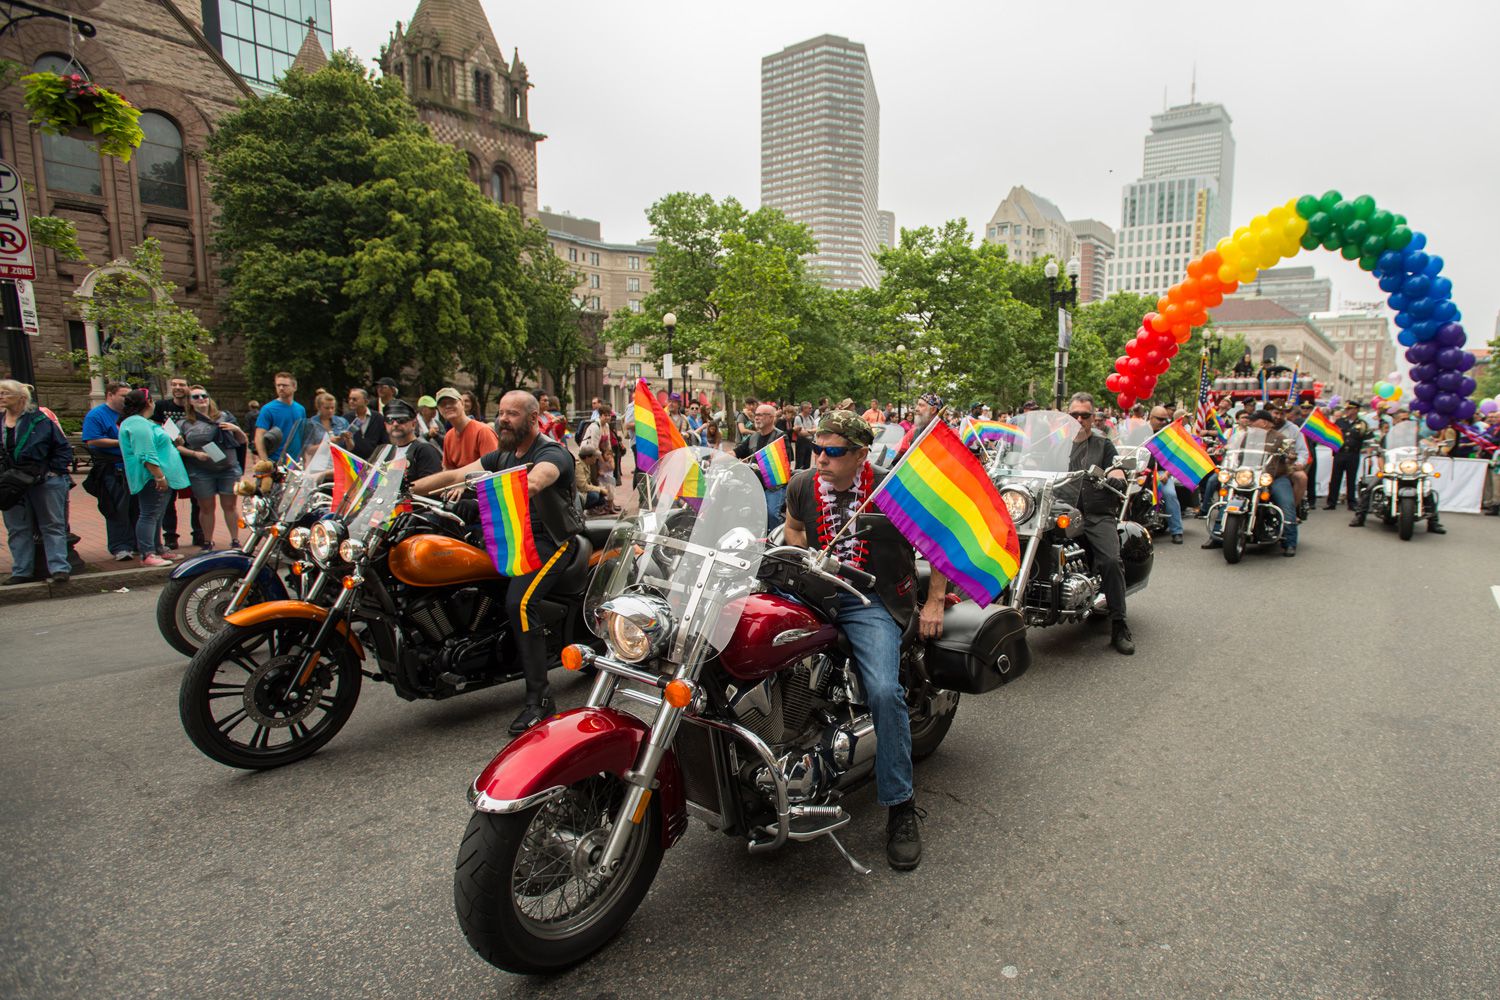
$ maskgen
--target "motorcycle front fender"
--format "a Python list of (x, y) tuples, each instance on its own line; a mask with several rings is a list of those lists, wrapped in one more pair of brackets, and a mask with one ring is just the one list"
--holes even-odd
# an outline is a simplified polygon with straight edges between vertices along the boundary
[[(519, 736), (494, 757), (474, 781), (468, 794), (475, 811), (505, 814), (521, 811), (563, 795), (569, 786), (601, 772), (622, 776), (634, 767), (642, 743), (650, 736), (648, 726), (637, 718), (609, 708), (578, 707), (545, 720)], [(686, 813), (680, 769), (674, 752), (668, 749), (657, 772), (655, 789), (664, 821), (662, 828), (663, 847), (670, 847), (686, 829)]]
[[(276, 619), (297, 619), (321, 623), (329, 617), (330, 609), (304, 601), (294, 600), (274, 600), (252, 605), (226, 617), (225, 621), (232, 626), (249, 626)], [(362, 661), (366, 657), (361, 641), (349, 630), (347, 622), (340, 621), (337, 626), (338, 631), (345, 637), (355, 655)]]
[[(172, 580), (187, 579), (223, 569), (238, 570), (241, 576), (251, 568), (254, 559), (237, 550), (227, 550), (220, 552), (206, 552), (188, 559), (176, 566), (169, 576)], [(284, 584), (268, 564), (262, 567), (256, 582), (262, 592), (271, 600), (283, 600), (289, 597)]]

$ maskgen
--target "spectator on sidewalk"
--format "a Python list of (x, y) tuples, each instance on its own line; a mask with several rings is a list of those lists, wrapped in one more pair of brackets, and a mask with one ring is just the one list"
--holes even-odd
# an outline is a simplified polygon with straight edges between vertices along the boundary
[(383, 377), (375, 382), (376, 399), (375, 408), (384, 417), (387, 404), (399, 396), (399, 385), (392, 377)]
[(91, 470), (84, 484), (85, 490), (95, 497), (98, 508), (105, 522), (107, 547), (115, 561), (129, 561), (134, 558), (134, 525), (138, 512), (127, 484), (118, 440), (125, 399), (131, 387), (123, 382), (108, 382), (105, 388), (105, 401), (88, 411), (82, 423), (82, 439), (91, 456)]
[(186, 471), (174, 443), (163, 428), (151, 421), (155, 406), (147, 389), (136, 389), (127, 394), (119, 440), (128, 483), (139, 504), (139, 515), (136, 525), (136, 550), (141, 555), (143, 565), (154, 567), (170, 565), (171, 560), (183, 558), (175, 553), (168, 554), (161, 544), (161, 525), (164, 510), (176, 490), (188, 488), (190, 484)]
[(195, 385), (190, 388), (189, 408), (184, 417), (177, 449), (186, 469), (194, 504), (198, 509), (203, 538), (201, 549), (207, 552), (214, 547), (216, 508), (222, 509), (231, 545), (238, 549), (235, 485), (243, 473), (237, 459), (238, 446), (247, 442), (247, 436), (229, 412), (220, 410), (203, 385)]
[(447, 429), (438, 412), (436, 399), (430, 395), (421, 395), (417, 403), (418, 420), (418, 435), (423, 439), (439, 447)]
[(462, 468), (475, 462), (482, 456), (498, 449), (498, 438), (494, 430), (482, 421), (471, 416), (467, 411), (462, 395), (454, 387), (442, 387), (435, 395), (440, 415), (450, 427), (443, 440), (443, 463), (445, 469)]
[(349, 450), (362, 459), (369, 460), (379, 448), (390, 443), (383, 416), (371, 407), (368, 393), (362, 388), (355, 387), (349, 390), (347, 398), (348, 411), (344, 415), (349, 425), (349, 430), (352, 436), (352, 444)]
[(610, 491), (599, 479), (599, 469), (601, 454), (599, 449), (592, 445), (584, 445), (579, 449), (577, 462), (575, 466), (575, 478), (578, 494), (585, 510), (603, 516), (612, 512), (611, 507)]
[(561, 444), (565, 442), (568, 431), (566, 418), (560, 414), (553, 412), (550, 405), (551, 401), (547, 393), (538, 391), (537, 396), (539, 411), (539, 433)]
[(461, 402), (465, 413), (473, 419), (483, 420), (483, 411), (475, 394), (471, 391), (466, 390), (461, 395)]
[[(179, 541), (177, 502), (180, 498), (189, 500), (190, 537), (193, 545), (202, 546), (203, 540), (198, 510), (193, 506), (190, 495), (168, 497), (163, 513), (162, 524), (163, 543), (167, 549), (177, 549)], [(169, 398), (156, 401), (156, 411), (152, 421), (164, 427), (169, 419), (179, 431), (188, 406), (189, 387), (186, 378), (175, 376), (168, 380)]]
[(333, 394), (320, 387), (314, 394), (314, 414), (305, 421), (303, 436), (304, 443), (301, 459), (305, 467), (322, 443), (324, 438), (331, 435), (331, 443), (347, 450), (353, 450), (353, 440), (348, 421), (335, 412), (337, 401)]
[(31, 406), (31, 388), (23, 383), (8, 379), (0, 381), (0, 502), (12, 563), (11, 575), (2, 585), (32, 582), (35, 566), (36, 536), (40, 536), (49, 580), (57, 584), (69, 581), (67, 501), (72, 450), (61, 430), (46, 414)]
[(302, 436), (306, 419), (306, 409), (293, 398), (298, 380), (288, 372), (282, 371), (273, 376), (277, 399), (267, 403), (260, 409), (255, 425), (255, 452), (259, 459), (280, 463), (285, 456), (295, 457), (301, 454)]

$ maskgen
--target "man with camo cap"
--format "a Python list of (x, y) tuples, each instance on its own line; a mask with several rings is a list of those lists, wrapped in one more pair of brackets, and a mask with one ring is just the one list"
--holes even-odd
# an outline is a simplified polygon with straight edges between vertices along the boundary
[[(837, 623), (850, 642), (876, 728), (876, 780), (878, 801), (889, 809), (887, 831), (889, 864), (899, 870), (916, 869), (921, 857), (920, 820), (925, 814), (917, 809), (914, 796), (910, 720), (900, 677), (901, 636), (917, 609), (914, 548), (882, 514), (860, 514), (858, 526), (841, 534), (841, 529), (862, 509), (885, 473), (867, 461), (874, 435), (869, 424), (853, 411), (835, 410), (822, 416), (813, 442), (814, 468), (794, 474), (787, 490), (785, 544), (822, 550), (837, 538), (832, 553), (841, 563), (874, 575), (875, 583), (867, 594), (870, 604), (846, 592), (840, 593)], [(933, 638), (941, 635), (947, 580), (934, 569), (918, 622), (922, 638)]]

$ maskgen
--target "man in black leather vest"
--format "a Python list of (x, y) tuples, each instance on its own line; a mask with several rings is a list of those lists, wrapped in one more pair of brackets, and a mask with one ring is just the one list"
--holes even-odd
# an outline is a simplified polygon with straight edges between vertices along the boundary
[[(1084, 533), (1089, 545), (1093, 569), (1100, 575), (1111, 621), (1111, 645), (1123, 655), (1132, 655), (1136, 649), (1126, 620), (1126, 590), (1118, 532), (1118, 517), (1121, 507), (1121, 499), (1109, 489), (1084, 481), (1079, 492), (1078, 505), (1084, 519)], [(1079, 422), (1079, 431), (1073, 442), (1069, 465), (1069, 471), (1080, 471), (1095, 466), (1108, 470), (1117, 457), (1114, 443), (1094, 429), (1095, 413), (1093, 396), (1080, 392), (1072, 396), (1067, 413)], [(1124, 487), (1124, 474), (1121, 469), (1110, 469), (1108, 476)]]

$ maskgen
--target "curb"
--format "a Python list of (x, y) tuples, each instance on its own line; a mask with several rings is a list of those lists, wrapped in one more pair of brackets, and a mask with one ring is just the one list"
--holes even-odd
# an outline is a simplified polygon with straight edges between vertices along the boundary
[(79, 597), (114, 591), (122, 588), (164, 583), (177, 563), (170, 567), (137, 567), (130, 569), (93, 572), (71, 577), (67, 583), (55, 585), (44, 580), (0, 589), (0, 606), (57, 598)]

